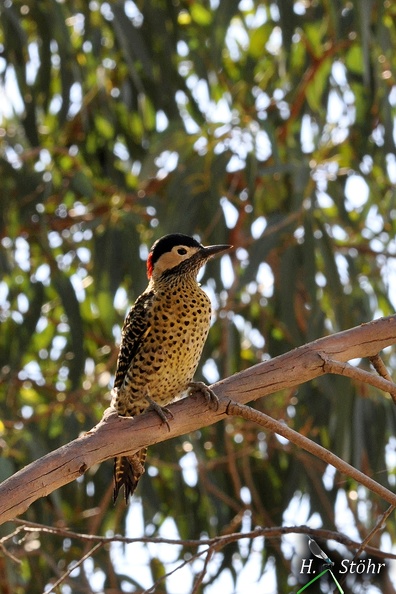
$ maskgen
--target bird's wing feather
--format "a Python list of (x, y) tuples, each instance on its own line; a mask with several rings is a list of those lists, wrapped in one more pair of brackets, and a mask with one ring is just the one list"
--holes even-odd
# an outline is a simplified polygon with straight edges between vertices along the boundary
[(150, 330), (149, 322), (147, 318), (147, 308), (153, 297), (153, 292), (144, 292), (137, 300), (130, 310), (125, 320), (122, 330), (122, 335), (115, 376), (114, 387), (119, 388), (122, 386), (125, 376), (137, 352), (143, 338)]

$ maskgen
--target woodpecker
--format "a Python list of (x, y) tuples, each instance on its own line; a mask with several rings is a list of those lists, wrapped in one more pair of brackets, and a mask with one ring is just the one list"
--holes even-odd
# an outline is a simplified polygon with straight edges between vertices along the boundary
[[(210, 300), (197, 281), (197, 274), (209, 259), (231, 249), (231, 245), (220, 245), (204, 246), (190, 236), (179, 234), (171, 234), (158, 239), (151, 248), (147, 261), (148, 286), (136, 300), (125, 319), (118, 358), (111, 405), (120, 416), (133, 417), (151, 409), (155, 409), (163, 421), (168, 422), (166, 405), (186, 395), (192, 390), (202, 390), (209, 401), (217, 398), (202, 382), (192, 382), (208, 334), (211, 318), (211, 305)], [(143, 473), (147, 450), (146, 448), (132, 455), (114, 458), (114, 502), (117, 498), (120, 488), (124, 485), (125, 502), (133, 494)]]

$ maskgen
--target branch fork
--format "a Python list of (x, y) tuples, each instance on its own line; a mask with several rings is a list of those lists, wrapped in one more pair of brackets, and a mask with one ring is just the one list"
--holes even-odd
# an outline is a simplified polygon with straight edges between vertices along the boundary
[[(106, 410), (101, 421), (92, 429), (71, 442), (33, 462), (0, 484), (0, 522), (6, 522), (23, 513), (35, 501), (77, 478), (92, 466), (113, 457), (130, 453), (176, 436), (186, 434), (225, 419), (230, 414), (237, 414), (255, 421), (276, 432), (362, 483), (392, 505), (396, 505), (396, 495), (311, 441), (290, 429), (286, 425), (244, 405), (249, 402), (284, 389), (289, 389), (327, 373), (336, 373), (357, 379), (390, 393), (395, 401), (396, 389), (378, 355), (381, 350), (396, 343), (396, 314), (314, 341), (236, 374), (211, 386), (219, 400), (217, 410), (210, 409), (204, 398), (186, 398), (169, 405), (174, 417), (170, 425), (170, 431), (159, 422), (158, 415), (152, 411), (132, 419), (119, 417), (111, 408)], [(346, 363), (355, 358), (369, 358), (379, 375), (375, 375)]]

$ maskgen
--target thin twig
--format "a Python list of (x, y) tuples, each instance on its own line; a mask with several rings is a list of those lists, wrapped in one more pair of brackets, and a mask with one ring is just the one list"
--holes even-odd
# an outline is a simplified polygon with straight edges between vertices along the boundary
[(214, 553), (214, 548), (210, 547), (209, 548), (205, 558), (204, 565), (202, 569), (198, 575), (194, 584), (191, 594), (197, 594), (207, 571), (208, 565)]
[[(6, 535), (0, 539), (0, 545), (4, 545), (6, 541), (11, 539), (18, 535), (22, 531), (24, 530), (25, 526), (25, 521), (23, 520), (16, 520), (16, 523), (21, 523), (22, 525), (7, 535)], [(39, 524), (37, 524), (37, 526), (42, 526)]]
[(99, 542), (93, 547), (82, 557), (75, 563), (70, 566), (67, 571), (62, 574), (60, 578), (52, 585), (50, 589), (45, 591), (45, 594), (50, 594), (55, 591), (55, 590), (69, 575), (87, 559), (93, 555), (97, 550), (103, 546), (103, 542)]
[[(159, 537), (137, 537), (133, 538), (116, 535), (109, 537), (76, 532), (66, 529), (47, 526), (32, 522), (17, 519), (14, 521), (21, 524), (20, 529), (29, 532), (41, 532), (55, 535), (65, 538), (76, 539), (84, 541), (98, 542), (104, 545), (115, 542), (119, 542), (125, 544), (141, 543), (166, 544), (189, 547), (199, 547), (204, 545), (211, 546), (224, 546), (230, 543), (236, 542), (242, 539), (249, 539), (263, 537), (268, 539), (279, 538), (284, 535), (291, 534), (308, 534), (320, 540), (333, 540), (342, 544), (351, 549), (358, 549), (361, 544), (340, 533), (329, 530), (319, 529), (313, 529), (307, 526), (277, 526), (268, 528), (264, 528), (259, 526), (252, 531), (222, 535), (207, 539), (196, 539), (192, 540), (174, 539), (170, 539)], [(396, 559), (396, 554), (386, 553), (374, 547), (366, 547), (366, 551), (378, 557)]]
[[(361, 553), (367, 549), (368, 542), (372, 539), (377, 532), (384, 529), (386, 521), (391, 514), (394, 510), (395, 506), (391, 505), (381, 516), (373, 528), (365, 538), (355, 553), (353, 559), (353, 561), (358, 558)], [(340, 579), (340, 584), (342, 585), (346, 582), (347, 574)]]
[(290, 428), (284, 423), (278, 421), (261, 412), (246, 405), (239, 404), (230, 400), (227, 409), (227, 413), (236, 416), (240, 416), (248, 420), (253, 421), (275, 433), (284, 437), (296, 445), (308, 451), (313, 455), (318, 457), (328, 464), (333, 466), (342, 473), (352, 478), (367, 488), (381, 497), (390, 504), (396, 506), (396, 494), (395, 494), (338, 457), (330, 451)]
[[(77, 538), (88, 541), (99, 541), (90, 551), (64, 574), (59, 579), (46, 594), (50, 594), (73, 570), (80, 565), (99, 548), (106, 543), (113, 542), (133, 543), (138, 542), (165, 543), (186, 546), (196, 546), (209, 545), (203, 550), (198, 551), (171, 571), (162, 576), (149, 588), (145, 590), (140, 594), (152, 594), (165, 579), (184, 567), (190, 564), (203, 555), (207, 555), (203, 569), (200, 573), (196, 586), (201, 584), (211, 557), (216, 550), (220, 550), (229, 544), (241, 539), (262, 537), (269, 538), (280, 538), (284, 535), (291, 534), (307, 534), (321, 540), (334, 540), (351, 549), (360, 549), (361, 545), (342, 534), (328, 530), (314, 529), (307, 526), (265, 528), (257, 527), (252, 531), (244, 533), (236, 533), (215, 537), (211, 539), (193, 540), (186, 541), (173, 539), (155, 538), (130, 538), (118, 536), (110, 537), (103, 537), (73, 532), (66, 529), (56, 528), (45, 526), (31, 522), (27, 522), (20, 526), (20, 530), (24, 529), (28, 532), (42, 532)], [(373, 547), (365, 546), (366, 552), (379, 558), (388, 559), (396, 559), (396, 554), (383, 552)], [(390, 512), (382, 517), (382, 524), (386, 519)], [(17, 521), (22, 524), (21, 520)]]
[(395, 506), (391, 505), (381, 516), (373, 528), (365, 538), (356, 552), (354, 558), (358, 557), (361, 553), (366, 547), (375, 534), (385, 528), (385, 523), (388, 518), (395, 509)]
[(3, 555), (8, 557), (14, 562), (18, 564), (22, 564), (22, 560), (18, 558), (9, 551), (6, 548), (3, 543), (0, 543), (0, 550), (3, 554)]
[(382, 359), (379, 354), (376, 355), (368, 358), (373, 366), (379, 375), (385, 379), (392, 382), (393, 381), (391, 376), (388, 371)]
[(197, 559), (207, 552), (209, 547), (208, 548), (197, 552), (179, 565), (171, 571), (163, 575), (157, 580), (147, 589), (141, 592), (140, 594), (153, 594), (156, 590), (158, 585), (166, 579), (184, 567), (190, 564)]

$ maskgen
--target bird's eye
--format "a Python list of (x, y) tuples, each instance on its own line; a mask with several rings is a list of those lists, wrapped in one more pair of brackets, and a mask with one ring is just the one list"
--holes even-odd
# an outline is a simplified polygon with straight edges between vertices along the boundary
[(187, 250), (184, 248), (179, 248), (177, 251), (179, 255), (185, 255), (187, 254)]

